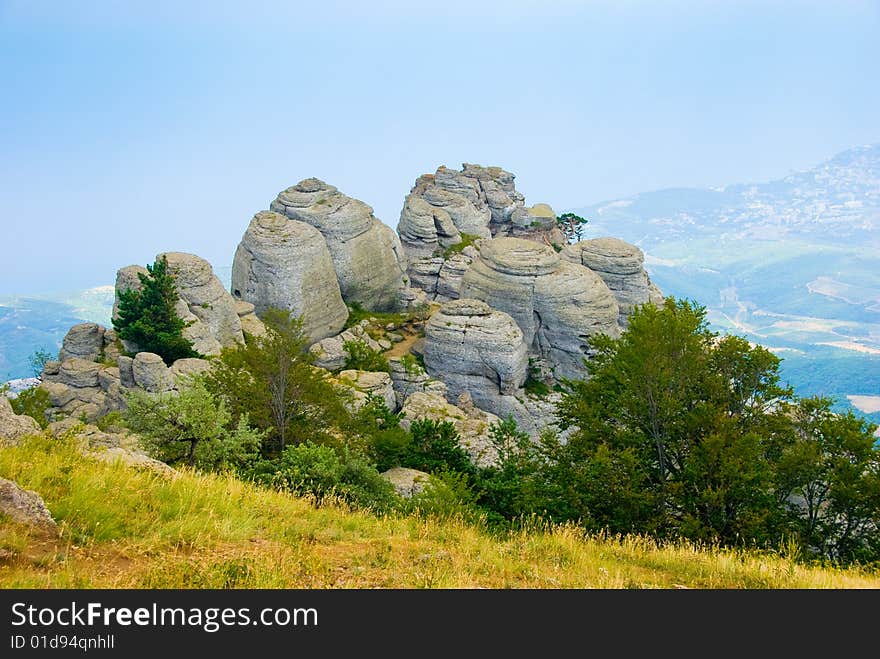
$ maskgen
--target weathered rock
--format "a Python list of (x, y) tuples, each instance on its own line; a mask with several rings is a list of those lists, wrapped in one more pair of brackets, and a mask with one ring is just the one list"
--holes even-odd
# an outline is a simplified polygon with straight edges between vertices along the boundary
[(196, 375), (207, 372), (211, 367), (210, 361), (204, 359), (194, 358), (183, 358), (175, 361), (169, 369), (172, 380), (176, 383), (179, 377), (183, 376)]
[(70, 328), (64, 338), (61, 350), (59, 354), (59, 361), (64, 361), (71, 358), (77, 358), (92, 361), (99, 359), (103, 353), (105, 328), (95, 323), (81, 323)]
[(97, 388), (99, 385), (98, 375), (101, 367), (98, 363), (79, 358), (70, 358), (62, 362), (58, 377), (58, 381), (71, 387), (84, 388)]
[(467, 452), (473, 462), (479, 466), (487, 466), (497, 461), (497, 454), (491, 441), (490, 426), (501, 421), (498, 417), (475, 407), (467, 395), (462, 399), (467, 409), (451, 404), (440, 394), (421, 392), (416, 392), (406, 399), (401, 411), (403, 415), (401, 426), (408, 429), (414, 421), (425, 419), (451, 422), (458, 433), (460, 446)]
[(437, 394), (445, 398), (447, 393), (447, 387), (445, 383), (428, 375), (426, 371), (410, 356), (410, 360), (400, 357), (393, 357), (389, 359), (391, 370), (391, 378), (397, 401), (397, 406), (401, 407), (407, 398), (417, 392), (424, 392)]
[(16, 442), (29, 435), (39, 433), (40, 429), (39, 424), (32, 418), (28, 416), (15, 414), (8, 399), (4, 396), (0, 394), (0, 439)]
[(424, 490), (430, 479), (430, 475), (425, 472), (413, 469), (402, 467), (394, 467), (382, 473), (382, 477), (389, 481), (393, 485), (396, 492), (401, 496), (405, 498), (410, 498)]
[(337, 376), (338, 381), (348, 386), (353, 390), (355, 397), (355, 408), (357, 409), (366, 404), (367, 396), (371, 394), (380, 398), (391, 411), (395, 411), (398, 406), (390, 375), (385, 372), (375, 372), (349, 369), (341, 371)]
[(119, 370), (121, 386), (125, 388), (132, 388), (136, 386), (133, 373), (133, 358), (122, 355), (117, 358), (117, 362)]
[(194, 323), (183, 331), (185, 336), (193, 341), (195, 351), (204, 355), (219, 355), (221, 348), (243, 343), (244, 339), (235, 303), (207, 261), (195, 255), (177, 252), (167, 252), (158, 255), (157, 259), (166, 257), (169, 271), (175, 276), (175, 282), (180, 299), (185, 303), (189, 316), (182, 314), (183, 320)]
[(561, 253), (561, 257), (570, 262), (583, 265), (599, 275), (614, 295), (619, 305), (619, 324), (625, 328), (628, 323), (628, 317), (637, 306), (647, 303), (662, 304), (663, 297), (661, 292), (651, 281), (643, 267), (644, 255), (639, 248), (616, 238), (604, 237), (579, 242), (565, 247)]
[(369, 336), (362, 325), (356, 325), (335, 336), (326, 338), (312, 345), (310, 350), (315, 357), (314, 366), (332, 371), (341, 370), (345, 365), (348, 355), (345, 349), (344, 344), (350, 341), (365, 343), (371, 350), (380, 351), (381, 347), (376, 341)]
[[(149, 276), (149, 271), (145, 267), (138, 265), (132, 265), (121, 268), (117, 272), (115, 285), (116, 295), (114, 302), (112, 312), (112, 316), (115, 320), (118, 316), (119, 296), (119, 291), (128, 290), (139, 290), (143, 287), (140, 281), (140, 275)], [(127, 344), (125, 349), (134, 352)]]
[(112, 464), (121, 464), (125, 466), (140, 469), (145, 469), (156, 473), (163, 476), (169, 476), (177, 473), (174, 469), (165, 463), (151, 457), (141, 451), (125, 448), (118, 446), (112, 446), (103, 449), (89, 452), (89, 455), (99, 460)]
[(39, 527), (57, 532), (57, 526), (42, 498), (35, 491), (25, 490), (12, 481), (4, 478), (0, 478), (0, 513), (18, 522)]
[(433, 206), (416, 194), (408, 194), (405, 200), (397, 228), (404, 251), (409, 261), (437, 256), (443, 249), (462, 242), (460, 232), (453, 222), (448, 212), (441, 208)]
[(469, 268), (473, 260), (472, 256), (462, 253), (458, 253), (453, 255), (444, 261), (438, 275), (435, 300), (442, 302), (459, 298), (462, 280), (464, 275)]
[(280, 193), (269, 208), (292, 219), (312, 225), (319, 230), (324, 237), (331, 256), (343, 299), (348, 303), (356, 303), (368, 309), (387, 310), (395, 308), (399, 303), (400, 290), (408, 286), (405, 277), (405, 259), (399, 239), (395, 232), (375, 217), (372, 208), (363, 202), (340, 193), (337, 188), (315, 178), (304, 180)]
[(59, 382), (47, 381), (41, 383), (40, 387), (47, 392), (51, 405), (56, 408), (62, 408), (75, 399), (76, 395), (73, 387)]
[(512, 394), (524, 385), (527, 373), (528, 359), (522, 331), (508, 314), (494, 310), (480, 300), (464, 298), (444, 303), (427, 322), (424, 349), (424, 361), (428, 373), (444, 380), (453, 396), (474, 389), (488, 389), (497, 394)]
[(101, 389), (106, 392), (110, 388), (112, 384), (120, 382), (120, 373), (118, 367), (105, 367), (98, 371), (98, 382)]
[(121, 343), (118, 338), (117, 333), (112, 329), (106, 329), (104, 333), (103, 348), (103, 356), (105, 361), (115, 361), (121, 355)]
[(331, 253), (321, 232), (306, 222), (290, 219), (282, 214), (270, 211), (260, 211), (251, 221), (235, 253), (232, 274), (233, 296), (254, 305), (257, 314), (261, 314), (269, 307), (289, 309), (303, 318), (305, 332), (314, 342), (341, 331), (349, 312), (342, 298)]
[(583, 266), (563, 261), (553, 249), (531, 241), (514, 238), (497, 238), (485, 242), (478, 257), (463, 276), (460, 296), (483, 300), (492, 307), (510, 314), (522, 331), (530, 354), (556, 365), (556, 378), (576, 378), (585, 376), (583, 360), (588, 354), (586, 339), (600, 333), (615, 336), (619, 335), (617, 301), (599, 276)]
[(171, 390), (174, 384), (170, 370), (159, 355), (146, 352), (140, 352), (135, 357), (132, 363), (132, 373), (135, 383), (148, 392), (159, 392)]
[(254, 305), (246, 301), (234, 298), (243, 333), (249, 335), (257, 337), (265, 335), (266, 331), (265, 326), (256, 314)]

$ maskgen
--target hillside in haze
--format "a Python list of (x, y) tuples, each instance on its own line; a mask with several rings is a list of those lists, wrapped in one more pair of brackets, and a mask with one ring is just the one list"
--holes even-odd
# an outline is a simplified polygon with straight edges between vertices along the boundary
[(835, 396), (844, 405), (853, 401), (876, 422), (880, 416), (880, 308), (880, 144), (850, 149), (815, 167), (769, 183), (741, 184), (712, 189), (677, 188), (655, 191), (584, 207), (577, 210), (590, 220), (585, 236), (616, 235), (644, 249), (647, 268), (664, 293), (697, 300), (707, 306), (714, 329), (739, 334), (773, 349), (783, 359), (784, 374), (802, 395), (819, 394)]

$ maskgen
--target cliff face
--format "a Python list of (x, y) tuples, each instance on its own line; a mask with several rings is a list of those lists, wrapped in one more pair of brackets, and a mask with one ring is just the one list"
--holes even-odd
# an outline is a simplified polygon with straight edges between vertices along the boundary
[[(270, 307), (289, 309), (302, 318), (318, 367), (337, 372), (346, 365), (346, 342), (359, 342), (391, 356), (391, 374), (347, 370), (336, 377), (353, 385), (358, 400), (378, 391), (390, 409), (408, 409), (421, 418), (450, 410), (474, 459), (486, 460), (487, 420), (511, 416), (532, 436), (553, 425), (554, 394), (542, 398), (525, 393), (529, 378), (551, 385), (563, 378), (585, 378), (589, 338), (598, 334), (618, 335), (635, 306), (663, 300), (643, 268), (643, 255), (637, 247), (607, 236), (566, 245), (552, 209), (544, 203), (529, 207), (514, 185), (514, 175), (500, 168), (465, 164), (460, 171), (444, 167), (419, 177), (403, 204), (397, 235), (375, 217), (370, 206), (315, 178), (306, 179), (280, 193), (267, 209), (256, 213), (246, 228), (234, 256), (231, 291), (226, 291), (207, 262), (192, 254), (165, 252), (179, 290), (178, 314), (189, 323), (185, 331), (198, 352), (209, 357), (264, 331), (259, 316)], [(70, 329), (56, 361), (47, 363), (41, 378), (57, 416), (76, 414), (90, 421), (124, 405), (124, 390), (171, 391), (177, 386), (177, 375), (210, 369), (210, 361), (182, 358), (169, 367), (158, 357), (129, 344), (121, 345), (113, 331), (91, 322)], [(407, 326), (408, 340), (399, 325), (384, 326), (368, 319), (344, 331), (349, 304), (375, 311), (419, 311), (422, 321)], [(139, 287), (143, 266), (126, 266), (117, 272), (116, 290)], [(422, 356), (424, 368), (406, 353)]]

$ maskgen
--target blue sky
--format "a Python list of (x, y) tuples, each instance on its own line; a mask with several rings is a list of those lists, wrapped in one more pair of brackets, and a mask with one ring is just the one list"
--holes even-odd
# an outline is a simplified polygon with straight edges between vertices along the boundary
[(112, 283), (118, 266), (151, 262), (157, 251), (197, 252), (217, 266), (227, 266), (252, 214), (267, 207), (279, 190), (314, 175), (371, 204), (380, 219), (395, 227), (404, 197), (419, 174), (464, 162), (501, 165), (517, 174), (517, 184), (529, 203), (547, 202), (559, 210), (667, 186), (706, 186), (771, 179), (815, 164), (850, 146), (880, 141), (880, 3), (876, 1), (654, 2), (373, 2), (181, 2), (0, 0), (0, 211), (2, 255), (0, 294), (38, 293)]

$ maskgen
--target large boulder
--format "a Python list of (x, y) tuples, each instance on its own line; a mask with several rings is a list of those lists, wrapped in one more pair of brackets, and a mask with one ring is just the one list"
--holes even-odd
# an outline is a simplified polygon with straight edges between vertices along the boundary
[(0, 394), (0, 440), (4, 439), (9, 441), (16, 442), (29, 435), (39, 433), (40, 427), (36, 420), (28, 416), (15, 414), (8, 399), (4, 396)]
[(59, 361), (64, 361), (72, 357), (93, 361), (97, 360), (103, 355), (105, 328), (95, 323), (81, 323), (70, 328), (64, 338), (61, 350), (59, 354)]
[(177, 252), (166, 252), (156, 258), (166, 257), (169, 270), (175, 277), (175, 282), (180, 300), (185, 304), (187, 314), (181, 314), (184, 320), (193, 323), (182, 332), (193, 341), (195, 351), (204, 355), (218, 355), (223, 347), (230, 347), (244, 342), (241, 325), (234, 301), (207, 261), (195, 255)]
[(171, 390), (175, 384), (170, 370), (159, 355), (147, 352), (140, 352), (134, 358), (132, 364), (132, 373), (135, 383), (146, 391), (154, 393)]
[(60, 371), (57, 377), (57, 381), (75, 388), (95, 388), (99, 386), (99, 372), (101, 369), (101, 365), (95, 362), (77, 358), (70, 358), (61, 363)]
[(310, 224), (321, 232), (329, 249), (343, 299), (349, 304), (356, 303), (368, 309), (389, 310), (396, 308), (400, 302), (400, 291), (407, 287), (404, 256), (399, 239), (393, 230), (376, 218), (371, 207), (362, 201), (345, 196), (333, 186), (314, 178), (308, 178), (281, 192), (270, 206), (271, 210), (298, 221)]
[(619, 308), (619, 324), (623, 327), (627, 326), (629, 316), (636, 306), (647, 303), (662, 304), (663, 296), (658, 287), (653, 284), (643, 266), (645, 254), (637, 247), (611, 236), (578, 242), (567, 246), (561, 251), (561, 257), (567, 261), (585, 266), (600, 276), (616, 298)]
[(253, 304), (258, 316), (270, 307), (289, 309), (304, 320), (304, 331), (312, 341), (317, 341), (340, 332), (347, 318), (348, 311), (342, 298), (333, 261), (326, 242), (321, 232), (309, 223), (290, 219), (282, 214), (271, 211), (260, 211), (251, 221), (235, 253), (232, 272), (232, 290), (235, 297)]
[(43, 499), (35, 492), (21, 488), (16, 482), (0, 477), (0, 513), (20, 523), (44, 528), (49, 530), (56, 531), (57, 527), (55, 522)]
[(615, 298), (603, 280), (588, 268), (562, 260), (552, 248), (532, 241), (515, 238), (497, 238), (483, 243), (478, 257), (464, 275), (460, 292), (462, 298), (475, 298), (483, 301), (493, 308), (509, 314), (522, 331), (529, 354), (555, 366), (555, 378), (582, 378), (585, 374), (583, 359), (588, 356), (587, 339), (597, 334), (619, 335), (618, 319), (619, 309)]
[(487, 389), (496, 394), (512, 394), (522, 387), (527, 376), (528, 358), (522, 331), (508, 314), (494, 309), (480, 300), (464, 298), (444, 303), (430, 318), (425, 327), (424, 360), (428, 373), (442, 378), (454, 396), (469, 390), (476, 400), (473, 390)]
[(381, 473), (381, 476), (390, 482), (393, 486), (397, 494), (405, 498), (409, 498), (423, 491), (430, 479), (430, 474), (419, 470), (402, 467), (395, 467)]
[(439, 395), (445, 399), (448, 392), (448, 387), (443, 381), (435, 377), (430, 376), (411, 354), (400, 357), (393, 357), (389, 358), (390, 374), (394, 391), (396, 396), (398, 407), (402, 406), (411, 395), (417, 392), (425, 392)]

